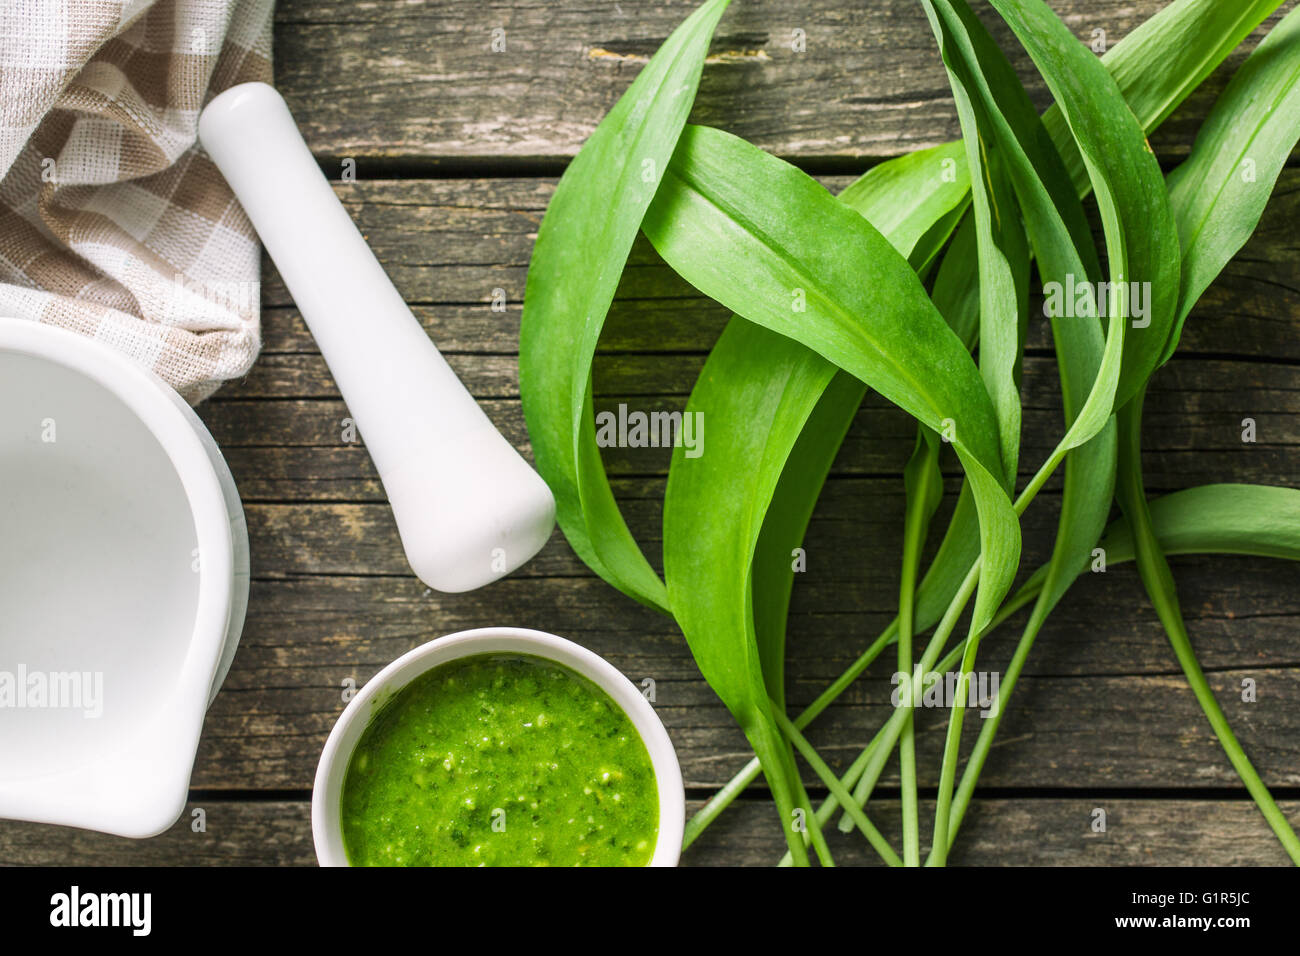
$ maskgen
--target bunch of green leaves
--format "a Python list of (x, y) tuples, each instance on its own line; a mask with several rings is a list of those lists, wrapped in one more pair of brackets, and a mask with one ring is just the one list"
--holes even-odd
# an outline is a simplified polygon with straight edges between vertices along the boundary
[[(1262, 502), (1297, 513), (1290, 490), (1211, 485), (1146, 504), (1137, 456), (1141, 398), (1151, 373), (1168, 359), (1194, 302), (1255, 229), (1269, 190), (1236, 187), (1237, 166), (1248, 153), (1261, 182), (1271, 186), (1297, 137), (1297, 14), (1285, 19), (1240, 70), (1205, 125), (1189, 160), (1165, 182), (1144, 138), (1280, 3), (1177, 0), (1097, 61), (1040, 0), (991, 0), (1051, 89), (1056, 105), (1040, 120), (1007, 59), (963, 0), (920, 0), (934, 28), (961, 118), (964, 141), (884, 162), (834, 198), (801, 171), (724, 132), (685, 124), (709, 42), (728, 0), (710, 0), (674, 32), (566, 170), (542, 224), (528, 277), (521, 340), (521, 393), (538, 466), (556, 493), (561, 526), (577, 553), (611, 585), (676, 617), (702, 673), (747, 734), (757, 757), (688, 824), (687, 845), (762, 769), (781, 815), (792, 862), (832, 861), (820, 829), (839, 806), (887, 863), (920, 862), (912, 701), (906, 700), (842, 777), (836, 777), (800, 733), (895, 640), (900, 673), (960, 665), (963, 683), (973, 670), (981, 638), (1023, 606), (1034, 606), (1002, 686), (1001, 714), (1037, 632), (1085, 565), (1105, 525), (1116, 480), (1126, 518), (1107, 532), (1109, 561), (1136, 559), (1190, 681), (1237, 768), (1285, 844), (1289, 830), (1213, 704), (1183, 630), (1164, 554), (1198, 549), (1295, 557), (1296, 525), (1264, 539), (1226, 524)], [(791, 563), (833, 459), (868, 386), (917, 419), (919, 436), (904, 476), (907, 498), (898, 617), (812, 705), (792, 721), (784, 710), (785, 623), (793, 577)], [(709, 456), (673, 455), (664, 505), (664, 580), (656, 574), (620, 515), (595, 443), (590, 380), (601, 328), (638, 229), (683, 278), (736, 313), (707, 360), (687, 406), (709, 422)], [(1018, 495), (1019, 392), (1032, 259), (1042, 284), (1065, 279), (1151, 282), (1150, 322), (1131, 330), (1119, 300), (1096, 304), (1105, 321), (1053, 320), (1066, 422), (1061, 440)], [(951, 713), (929, 862), (944, 862), (998, 725), (987, 721), (957, 785), (962, 706)], [(1019, 516), (1062, 465), (1066, 480), (1052, 560), (1008, 598), (1019, 560)], [(903, 779), (903, 853), (900, 857), (864, 813), (872, 788), (897, 744)], [(963, 489), (934, 560), (918, 583), (920, 556), (942, 494), (941, 448), (951, 443), (963, 468)], [(822, 779), (831, 795), (811, 813), (790, 745)], [(1105, 273), (1080, 200), (1094, 194), (1105, 243)], [(976, 602), (964, 640), (947, 645), (970, 598)], [(934, 632), (917, 662), (912, 637), (933, 626)]]

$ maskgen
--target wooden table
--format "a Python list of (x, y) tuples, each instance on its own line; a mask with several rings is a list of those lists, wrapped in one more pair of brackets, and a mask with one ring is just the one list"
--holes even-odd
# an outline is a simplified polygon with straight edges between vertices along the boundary
[[(623, 597), (587, 571), (558, 533), (538, 558), (508, 579), (469, 595), (432, 594), (408, 572), (385, 499), (364, 448), (342, 441), (347, 409), (271, 264), (264, 269), (264, 353), (247, 379), (229, 385), (199, 410), (226, 454), (245, 501), (253, 556), (252, 602), (236, 663), (209, 715), (194, 770), (191, 811), (165, 836), (138, 842), (50, 827), (0, 822), (0, 862), (312, 864), (309, 817), (312, 774), (349, 678), (360, 684), (400, 653), (443, 633), (500, 622), (562, 633), (606, 656), (632, 678), (657, 681), (657, 707), (677, 746), (694, 807), (749, 758), (744, 739), (699, 675), (673, 622)], [(324, 168), (339, 182), (337, 190), (427, 330), (495, 422), (522, 450), (528, 447), (517, 392), (517, 337), (525, 271), (539, 222), (563, 165), (692, 3), (281, 0), (275, 46), (278, 81)], [(1043, 631), (989, 761), (953, 861), (968, 864), (1282, 864), (1285, 857), (1231, 769), (1194, 701), (1131, 566), (1117, 566), (1079, 582)], [(880, 159), (954, 138), (957, 119), (922, 10), (914, 0), (841, 3), (738, 1), (721, 22), (694, 118), (732, 130), (820, 176), (835, 189)], [(1300, 239), (1300, 169), (1286, 170), (1259, 233), (1191, 317), (1178, 356), (1154, 380), (1146, 417), (1147, 481), (1153, 494), (1216, 480), (1300, 485)], [(892, 618), (901, 530), (901, 471), (914, 432), (906, 416), (869, 396), (835, 466), (807, 536), (808, 571), (797, 581), (790, 621), (792, 705), (810, 701)], [(1239, 558), (1177, 558), (1173, 563), (1194, 644), (1243, 745), (1294, 821), (1300, 820), (1300, 575), (1285, 562)], [(680, 407), (725, 316), (637, 246), (596, 369), (597, 406)], [(778, 821), (764, 794), (749, 793), (684, 858), (690, 864), (772, 863), (782, 852)], [(832, 765), (844, 766), (888, 715), (891, 664), (883, 660), (813, 727), (812, 738)], [(606, 460), (634, 534), (655, 553), (667, 457), (657, 449), (609, 450)], [(1034, 322), (1026, 365), (1023, 466), (1034, 469), (1061, 432), (1053, 358), (1043, 321)], [(1111, 44), (1164, 4), (1159, 0), (1052, 0), (1080, 38), (1103, 29)], [(1178, 162), (1227, 73), (1222, 70), (1151, 139), (1166, 166)], [(1054, 483), (1026, 516), (1026, 569), (1046, 557), (1060, 490)], [(920, 726), (921, 783), (933, 794), (945, 713), (924, 711)], [(888, 769), (873, 815), (887, 833), (897, 834), (896, 768)], [(1010, 626), (988, 641), (981, 668), (1002, 669), (1017, 630)], [(871, 862), (862, 840), (835, 835), (839, 862)], [(1258, 702), (1240, 702), (1242, 679), (1257, 681)], [(1257, 442), (1242, 442), (1243, 418), (1256, 420)], [(1094, 808), (1107, 811), (1107, 832), (1092, 832)], [(505, 52), (491, 52), (494, 29), (504, 29)], [(804, 53), (790, 49), (795, 29), (807, 38)]]

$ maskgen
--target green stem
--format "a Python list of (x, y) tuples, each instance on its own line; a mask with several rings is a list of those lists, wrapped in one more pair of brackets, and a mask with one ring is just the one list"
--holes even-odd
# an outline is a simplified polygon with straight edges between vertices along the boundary
[[(898, 621), (894, 620), (856, 660), (792, 722), (800, 730), (805, 728), (845, 691), (875, 660), (896, 636)], [(753, 758), (735, 775), (688, 821), (684, 832), (683, 849), (689, 847), (704, 831), (761, 773), (761, 765), (757, 758)]]
[[(797, 772), (797, 767), (793, 780), (793, 784), (805, 824), (808, 837), (822, 866), (834, 868), (835, 864), (830, 849), (825, 839), (824, 833), (811, 808), (811, 801)], [(777, 712), (778, 722), (788, 723), (788, 718), (781, 712)]]
[(1144, 387), (1118, 415), (1120, 452), (1117, 497), (1132, 529), (1138, 568), (1145, 587), (1191, 688), (1232, 765), (1293, 862), (1300, 866), (1300, 842), (1240, 745), (1206, 679), (1191, 644), (1181, 612), (1172, 573), (1153, 529), (1142, 477), (1140, 453), (1142, 408), (1145, 394)]
[[(983, 556), (975, 561), (940, 622), (923, 658), (922, 671), (928, 674), (933, 666), (933, 657), (927, 658), (933, 649), (935, 658), (950, 635), (978, 583)], [(951, 713), (940, 778), (939, 805), (945, 808), (951, 803), (958, 747), (960, 739), (961, 721), (964, 714), (964, 698), (960, 696)], [(893, 750), (898, 735), (896, 731), (870, 759), (854, 793), (855, 799), (861, 807), (865, 804)], [(1022, 515), (1066, 455), (1063, 445), (1058, 445), (1017, 498), (1013, 506), (1018, 516)], [(972, 653), (963, 654), (963, 667), (959, 686), (965, 687), (974, 664), (974, 651), (977, 647), (980, 635), (972, 634), (966, 639)], [(936, 829), (944, 832), (946, 847), (946, 818), (941, 826), (936, 816)], [(840, 823), (841, 830), (846, 828), (847, 815)], [(992, 621), (986, 630), (993, 627)]]
[[(908, 714), (900, 707), (889, 719), (882, 730), (883, 739), (870, 755), (865, 751), (849, 769), (846, 780), (861, 763), (861, 769), (853, 795), (855, 804), (861, 807), (865, 805), (894, 749)], [(932, 673), (938, 658), (978, 583), (982, 560), (978, 558), (971, 567), (931, 638), (921, 658), (920, 669), (923, 674)], [(851, 820), (846, 813), (839, 827), (845, 829), (845, 820)]]
[(998, 694), (992, 707), (992, 713), (987, 717), (964, 771), (952, 805), (947, 837), (947, 848), (951, 849), (981, 773), (1008, 702), (1039, 630), (1050, 612), (1040, 605), (1036, 606), (1023, 632), (1009, 665), (1000, 682)]
[(901, 816), (905, 866), (919, 866), (919, 804), (916, 768), (914, 723), (915, 685), (913, 679), (913, 645), (915, 594), (922, 549), (933, 513), (942, 495), (942, 481), (934, 448), (922, 425), (919, 429), (916, 449), (905, 470), (907, 500), (904, 529), (898, 620), (898, 670), (907, 691), (902, 700), (905, 714), (900, 747)]
[[(899, 623), (896, 618), (848, 668), (793, 720), (794, 727), (802, 731), (844, 693), (896, 638)], [(684, 834), (683, 849), (688, 847), (761, 775), (761, 766), (757, 758), (752, 758), (695, 813), (687, 823)], [(994, 629), (1037, 597), (1042, 580), (1032, 578), (1019, 592), (1004, 604), (989, 629)], [(941, 671), (957, 663), (959, 648), (939, 665)], [(859, 778), (847, 776), (843, 779), (849, 787)], [(834, 806), (818, 818), (825, 822), (833, 811)]]
[(946, 737), (936, 804), (932, 848), (927, 864), (931, 866), (946, 866), (949, 839), (948, 833), (955, 775), (959, 752), (962, 726), (971, 673), (974, 669), (975, 658), (979, 642), (979, 635), (972, 633), (965, 642), (961, 675), (957, 683)]
[[(1036, 598), (1041, 589), (1041, 579), (1031, 578), (1016, 595), (1005, 604), (988, 628), (990, 634), (1004, 621)], [(845, 789), (857, 780), (869, 758), (883, 744), (888, 729), (887, 725), (880, 729), (852, 767), (839, 781)], [(816, 816), (819, 822), (824, 824), (841, 803), (832, 792), (818, 809)], [(937, 671), (945, 672), (957, 664), (964, 649), (959, 645), (950, 650), (936, 666)], [(781, 866), (791, 866), (791, 858), (788, 853), (780, 862)], [(844, 806), (857, 805), (852, 801)]]
[[(839, 780), (842, 791), (846, 791), (862, 774), (867, 763), (876, 752), (882, 748), (892, 729), (891, 723), (887, 722), (876, 734), (851, 767)], [(816, 815), (819, 822), (824, 825), (838, 808), (843, 805), (846, 809), (846, 815), (851, 820), (851, 808), (861, 809), (852, 798), (852, 794), (844, 794), (850, 797), (849, 803), (843, 803), (833, 790), (817, 810)], [(959, 645), (953, 648), (937, 665), (938, 670), (945, 670), (953, 666), (958, 662), (962, 649)], [(792, 861), (788, 852), (780, 861), (779, 866), (790, 866)], [(898, 712), (889, 719), (895, 722), (898, 718)]]
[[(911, 867), (919, 866), (920, 847), (919, 842), (919, 799), (916, 769), (914, 722), (909, 704), (900, 739), (900, 764), (901, 810), (905, 865)], [(846, 804), (840, 795), (841, 802), (852, 817), (854, 809), (862, 811), (852, 802)], [(904, 670), (900, 663), (900, 673), (911, 674), (910, 670)]]
[[(779, 709), (774, 712), (779, 725), (805, 760), (832, 793), (837, 793), (841, 801), (847, 800), (850, 796), (834, 773), (794, 724)], [(859, 807), (852, 806), (855, 822), (884, 862), (892, 866), (902, 865), (902, 861), (880, 832)], [(821, 829), (815, 813), (810, 815), (809, 829)]]
[(794, 764), (789, 745), (774, 723), (768, 720), (766, 715), (758, 715), (746, 729), (746, 734), (764, 766), (769, 789), (776, 806), (794, 865), (807, 867), (810, 863), (803, 835), (794, 829), (796, 799), (793, 795), (794, 788), (791, 781), (797, 779), (797, 769)]

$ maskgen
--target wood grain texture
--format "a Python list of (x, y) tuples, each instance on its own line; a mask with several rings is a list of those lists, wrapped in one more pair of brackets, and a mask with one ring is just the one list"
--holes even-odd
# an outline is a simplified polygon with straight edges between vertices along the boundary
[[(1190, 866), (1212, 860), (1224, 866), (1284, 864), (1286, 857), (1252, 804), (1236, 801), (1114, 798), (1102, 794), (1092, 797), (976, 800), (972, 805), (959, 842), (949, 861), (954, 865), (1007, 865)], [(0, 821), (0, 844), (4, 849), (3, 863), (20, 866), (57, 866), (70, 858), (89, 866), (311, 866), (316, 862), (310, 834), (310, 806), (306, 800), (225, 800), (216, 798), (191, 801), (177, 825), (153, 840), (135, 841), (90, 832)], [(683, 864), (711, 866), (763, 866), (775, 864), (785, 847), (771, 806), (765, 801), (741, 800), (683, 856)], [(838, 865), (877, 864), (878, 860), (858, 834), (843, 835), (831, 827), (828, 838)], [(899, 816), (896, 800), (872, 802), (873, 817), (887, 833), (897, 829)], [(1107, 812), (1107, 832), (1091, 832), (1093, 813), (1099, 807)], [(1300, 802), (1283, 802), (1282, 808), (1293, 816), (1300, 813)], [(205, 830), (196, 833), (194, 811), (202, 811)], [(922, 813), (930, 814), (933, 804), (922, 800)], [(690, 801), (688, 812), (699, 806), (699, 801)]]
[[(1147, 484), (1156, 492), (1216, 480), (1298, 482), (1289, 448), (1295, 442), (1300, 339), (1289, 331), (1300, 316), (1300, 249), (1292, 226), (1300, 210), (1300, 171), (1286, 171), (1257, 233), (1190, 317), (1177, 358), (1153, 380), (1147, 411)], [(517, 399), (518, 304), (531, 245), (553, 183), (535, 179), (356, 182), (336, 187), (425, 327), (501, 429), (523, 449), (527, 439)], [(204, 412), (249, 500), (383, 500), (364, 450), (341, 443), (342, 424), (347, 415), (326, 367), (272, 268), (265, 284), (265, 352), (249, 377), (224, 389)], [(596, 390), (603, 408), (625, 401), (645, 409), (680, 408), (727, 314), (674, 276), (648, 246), (638, 244), (616, 302), (596, 365)], [(870, 395), (836, 465), (836, 474), (879, 475), (900, 473), (912, 432), (905, 415)], [(1025, 387), (1025, 468), (1032, 468), (1059, 436), (1059, 404), (1046, 322), (1033, 323)], [(610, 449), (606, 463), (614, 475), (663, 475), (668, 456), (658, 449)], [(1244, 446), (1240, 437), (1245, 417), (1257, 421), (1257, 443)], [(502, 290), (506, 311), (492, 311), (493, 290)], [(848, 180), (833, 177), (826, 184), (837, 189)]]
[[(637, 680), (648, 677), (695, 797), (723, 782), (749, 758), (744, 739), (698, 673), (673, 622), (626, 599), (591, 574), (557, 533), (539, 557), (508, 579), (472, 594), (436, 595), (409, 574), (379, 480), (363, 446), (342, 440), (347, 408), (284, 286), (268, 263), (263, 288), (264, 352), (251, 373), (199, 409), (227, 457), (245, 501), (253, 551), (253, 594), (239, 654), (206, 723), (192, 780), (208, 829), (194, 833), (190, 811), (164, 836), (139, 843), (78, 831), (0, 821), (0, 864), (312, 864), (308, 793), (323, 741), (342, 708), (342, 681), (363, 682), (399, 654), (439, 634), (496, 623), (526, 624), (578, 639)], [(354, 157), (361, 179), (334, 186), (426, 330), (508, 438), (529, 454), (516, 383), (519, 318), (528, 259), (558, 171), (692, 3), (421, 0), (280, 0), (276, 36), (277, 79), (325, 170)], [(1237, 781), (1190, 694), (1132, 567), (1115, 567), (1079, 581), (1043, 631), (990, 758), (953, 862), (968, 864), (1283, 864), (1286, 859)], [(855, 5), (745, 0), (726, 14), (705, 71), (695, 120), (725, 127), (817, 172), (858, 172), (875, 160), (951, 139), (958, 126), (922, 9), (912, 0)], [(1300, 170), (1286, 170), (1258, 233), (1190, 317), (1178, 357), (1153, 380), (1145, 422), (1147, 485), (1158, 492), (1216, 480), (1300, 485), (1300, 259)], [(789, 697), (794, 708), (812, 699), (893, 617), (902, 519), (901, 470), (914, 433), (905, 416), (869, 395), (836, 462), (805, 541), (809, 567), (797, 580), (790, 618)], [(1262, 559), (1185, 557), (1173, 561), (1192, 640), (1244, 747), (1295, 822), (1300, 812), (1300, 567)], [(636, 244), (603, 340), (594, 378), (598, 407), (680, 408), (727, 314), (671, 273), (644, 241)], [(831, 765), (844, 766), (890, 713), (891, 663), (883, 659), (809, 730)], [(755, 791), (725, 815), (684, 858), (695, 865), (771, 864), (783, 850), (772, 807)], [(606, 462), (631, 529), (657, 564), (666, 456), (660, 449), (607, 449)], [(1054, 364), (1045, 321), (1032, 323), (1025, 380), (1024, 467), (1032, 470), (1060, 434)], [(1164, 3), (1160, 0), (1048, 0), (1080, 38), (1102, 28), (1112, 44)], [(1183, 155), (1229, 70), (1220, 71), (1152, 140), (1166, 167)], [(1060, 499), (1055, 480), (1025, 516), (1025, 572), (1047, 556)], [(946, 710), (920, 712), (921, 783), (933, 788)], [(887, 767), (872, 815), (888, 834), (897, 833), (896, 766)], [(1004, 667), (1020, 618), (985, 643), (980, 668)], [(859, 839), (831, 835), (839, 863), (872, 862)], [(1096, 806), (1108, 811), (1107, 834), (1088, 829)], [(1257, 682), (1258, 702), (1240, 701), (1242, 679)], [(1021, 56), (1016, 60), (1041, 104), (1043, 91)], [(506, 52), (488, 50), (495, 27), (505, 29)], [(1257, 442), (1240, 440), (1244, 418), (1256, 420)], [(806, 53), (789, 49), (793, 29), (806, 31)], [(829, 174), (822, 183), (838, 191), (850, 178)]]
[[(458, 0), (329, 0), (281, 0), (276, 13), (275, 75), (315, 151), (335, 170), (344, 157), (390, 164), (415, 159), (453, 169), (466, 164), (524, 164), (571, 157), (664, 39), (697, 4), (638, 0), (537, 2)], [(931, 146), (957, 137), (958, 125), (948, 86), (922, 8), (912, 0), (875, 0), (867, 5), (815, 3), (811, 0), (748, 0), (731, 5), (718, 27), (693, 116), (695, 121), (728, 129), (779, 155), (809, 162), (855, 164)], [(1166, 4), (1161, 0), (1049, 0), (1075, 34), (1090, 43), (1099, 29), (1111, 45)], [(1212, 100), (1242, 53), (1166, 123), (1153, 142), (1164, 155), (1184, 154)], [(1045, 88), (1010, 34), (994, 16), (985, 17), (1041, 105)], [(504, 51), (492, 52), (493, 30), (503, 31)], [(805, 52), (794, 52), (795, 29), (804, 34)]]
[[(527, 266), (539, 224), (555, 185), (554, 179), (379, 180), (335, 184), (335, 190), (434, 342), (446, 353), (508, 355), (517, 351), (519, 317)], [(1211, 354), (1300, 361), (1300, 341), (1291, 331), (1300, 311), (1300, 240), (1293, 225), (1300, 214), (1300, 170), (1284, 170), (1256, 234), (1206, 294), (1188, 320), (1179, 355)], [(726, 322), (728, 312), (703, 297), (670, 270), (643, 239), (635, 245), (601, 344), (602, 352), (653, 353), (706, 352)], [(298, 318), (286, 289), (267, 261), (263, 287), (265, 349), (255, 377), (270, 356), (316, 352), (315, 345)], [(1033, 322), (1031, 348), (1050, 348), (1046, 321)], [(820, 182), (836, 192), (852, 181), (847, 177), (822, 177)], [(493, 311), (491, 303), (498, 291), (507, 304), (504, 312)]]
[[(1148, 395), (1145, 432), (1149, 487), (1155, 491), (1214, 481), (1266, 481), (1294, 485), (1300, 482), (1297, 459), (1288, 451), (1300, 438), (1300, 368), (1289, 364), (1187, 359), (1175, 362), (1156, 376)], [(275, 488), (275, 477), (295, 473), (346, 482), (347, 489), (334, 483), (327, 490), (332, 498), (354, 494), (357, 500), (376, 500), (378, 492), (367, 458), (343, 440), (348, 410), (331, 386), (322, 388), (329, 375), (320, 358), (295, 360), (296, 369), (272, 356), (262, 361), (268, 368), (205, 409), (203, 416), (228, 457), (248, 499), (286, 497)], [(597, 373), (596, 409), (681, 410), (703, 361), (702, 356), (651, 357), (600, 361)], [(907, 416), (872, 392), (857, 415), (854, 427), (835, 465), (836, 475), (900, 475), (915, 431)], [(1054, 360), (1031, 356), (1026, 363), (1021, 472), (1027, 477), (1050, 452), (1063, 433)], [(514, 357), (453, 357), (449, 359), (502, 432), (520, 447), (527, 445), (522, 409), (514, 392), (518, 374)], [(666, 475), (670, 448), (610, 448), (605, 457), (610, 475), (636, 477)], [(314, 463), (332, 459), (335, 466), (326, 476), (298, 462), (299, 455)], [(1256, 422), (1256, 441), (1243, 443), (1243, 423), (1248, 417)], [(320, 392), (314, 396), (291, 391), (287, 383), (266, 382), (264, 377), (296, 380), (296, 390)], [(281, 384), (289, 397), (265, 400)], [(255, 389), (262, 394), (253, 401), (242, 396)]]
[[(748, 760), (746, 745), (733, 721), (699, 677), (672, 622), (625, 599), (595, 579), (562, 577), (510, 580), (471, 595), (438, 595), (408, 576), (315, 575), (255, 581), (250, 616), (236, 664), (206, 723), (193, 784), (206, 789), (298, 789), (310, 786), (321, 744), (341, 709), (344, 680), (362, 684), (391, 659), (441, 633), (497, 622), (520, 623), (569, 636), (608, 658), (634, 680), (654, 679), (657, 710), (673, 737), (689, 787), (717, 787)], [(1002, 727), (1000, 741), (982, 779), (987, 787), (1236, 787), (1236, 779), (1202, 718), (1130, 568), (1117, 568), (1079, 583), (1047, 627)], [(1270, 785), (1300, 788), (1300, 710), (1300, 635), (1296, 626), (1300, 605), (1294, 569), (1274, 562), (1243, 559), (1178, 561), (1190, 629), (1214, 688), (1248, 751)], [(791, 614), (791, 707), (806, 703), (844, 669), (892, 614), (885, 599), (891, 573), (856, 564), (863, 580), (800, 582)], [(810, 735), (833, 765), (851, 759), (890, 713), (892, 665), (886, 658), (815, 724)], [(923, 780), (932, 784), (947, 711), (925, 711), (919, 724)], [(980, 669), (1001, 670), (1016, 632), (1009, 628), (988, 640)], [(1251, 705), (1239, 701), (1244, 677), (1256, 680), (1259, 700)], [(827, 552), (812, 546), (812, 561)]]

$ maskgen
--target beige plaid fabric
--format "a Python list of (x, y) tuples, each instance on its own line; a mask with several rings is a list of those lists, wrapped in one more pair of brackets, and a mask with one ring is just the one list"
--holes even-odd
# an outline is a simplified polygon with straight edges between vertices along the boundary
[(192, 403), (207, 397), (222, 381), (246, 374), (259, 350), (259, 253), (254, 231), (213, 164), (195, 146), (198, 111), (210, 96), (238, 82), (271, 79), (271, 0), (0, 0), (0, 314), (61, 326), (108, 343), (150, 368)]

